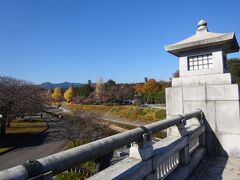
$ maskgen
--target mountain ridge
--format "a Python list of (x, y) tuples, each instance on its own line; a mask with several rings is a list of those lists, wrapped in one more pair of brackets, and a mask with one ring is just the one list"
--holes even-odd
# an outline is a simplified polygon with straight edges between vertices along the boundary
[(77, 83), (69, 82), (57, 83), (45, 82), (38, 85), (39, 86), (46, 89), (51, 89), (59, 87), (60, 88), (68, 88), (72, 86), (79, 87), (83, 85), (82, 83)]

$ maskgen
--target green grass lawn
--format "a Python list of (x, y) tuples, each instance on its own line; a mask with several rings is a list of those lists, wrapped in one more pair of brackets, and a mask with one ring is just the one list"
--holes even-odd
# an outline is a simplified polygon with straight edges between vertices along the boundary
[(12, 148), (9, 148), (11, 147), (7, 148), (0, 148), (0, 153), (2, 153)]
[(94, 105), (83, 105), (71, 104), (66, 105), (72, 110), (85, 110), (94, 111), (100, 113), (106, 113), (112, 116), (116, 116), (117, 117), (126, 119), (132, 121), (149, 123), (152, 122), (159, 120), (165, 119), (166, 117), (166, 111), (162, 109), (146, 108), (134, 106), (133, 105), (127, 106), (114, 106)]
[(9, 126), (6, 130), (6, 135), (2, 137), (1, 136), (0, 147), (0, 153), (2, 153), (17, 146), (23, 142), (27, 135), (36, 135), (47, 129), (47, 125), (46, 122), (41, 119), (36, 119), (32, 120), (15, 120), (11, 122), (10, 127)]
[(36, 119), (34, 120), (16, 120), (11, 122), (11, 126), (10, 127), (6, 129), (6, 134), (12, 134), (23, 133), (28, 134), (39, 133), (47, 129), (47, 123), (40, 119)]

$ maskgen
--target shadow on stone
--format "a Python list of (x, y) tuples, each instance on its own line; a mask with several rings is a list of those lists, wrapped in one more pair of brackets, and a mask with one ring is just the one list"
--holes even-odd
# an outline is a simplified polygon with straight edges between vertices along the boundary
[(189, 180), (200, 179), (222, 179), (223, 173), (229, 158), (227, 153), (222, 146), (218, 139), (216, 135), (211, 128), (204, 115), (203, 120), (204, 118), (205, 128), (206, 148), (206, 157), (200, 162), (198, 166), (192, 174), (189, 179)]

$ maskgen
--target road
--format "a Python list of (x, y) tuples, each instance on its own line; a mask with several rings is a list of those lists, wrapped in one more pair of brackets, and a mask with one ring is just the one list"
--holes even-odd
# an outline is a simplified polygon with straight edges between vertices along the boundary
[(60, 132), (62, 128), (63, 124), (61, 120), (56, 119), (52, 121), (50, 117), (44, 117), (48, 124), (49, 128), (49, 129), (43, 133), (27, 139), (27, 142), (22, 145), (22, 147), (17, 148), (5, 154), (1, 155), (0, 156), (0, 170), (3, 170), (23, 163), (27, 161), (28, 160), (32, 160), (40, 158), (58, 152), (66, 145), (66, 141), (61, 138)]

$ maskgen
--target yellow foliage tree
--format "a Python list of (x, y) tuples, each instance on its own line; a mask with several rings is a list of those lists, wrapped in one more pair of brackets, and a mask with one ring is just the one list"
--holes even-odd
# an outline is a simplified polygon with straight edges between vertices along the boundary
[(135, 89), (135, 90), (138, 94), (142, 94), (143, 92), (143, 86), (145, 85), (141, 84), (136, 84)]
[(159, 85), (156, 80), (152, 79), (151, 79), (147, 81), (144, 85), (142, 90), (145, 96), (145, 97), (148, 101), (152, 101), (154, 100), (156, 95), (159, 91)]
[(157, 80), (151, 79), (147, 81), (144, 85), (142, 90), (144, 93), (148, 93), (157, 92), (159, 90), (159, 86), (157, 82), (155, 81)]
[(72, 102), (74, 95), (74, 91), (72, 87), (71, 87), (67, 89), (64, 94), (64, 97), (67, 102)]
[(101, 98), (104, 92), (104, 88), (103, 79), (101, 78), (97, 81), (95, 91), (97, 95)]
[(60, 101), (62, 97), (61, 89), (57, 87), (57, 88), (54, 89), (54, 91), (51, 96), (52, 96), (53, 100), (56, 102), (60, 102)]

